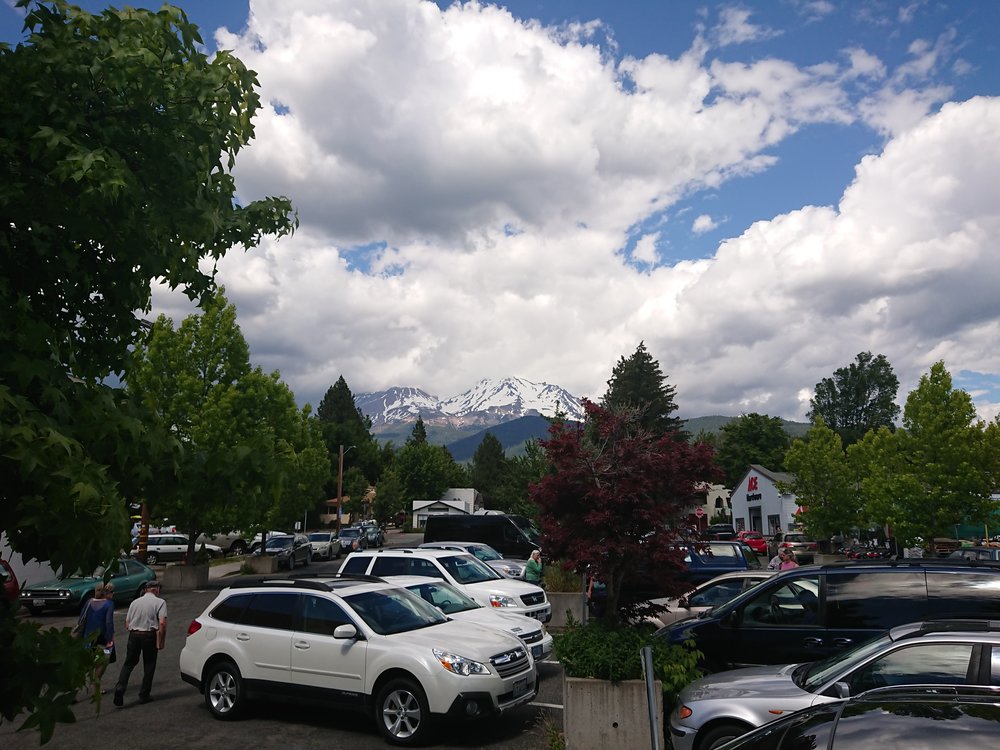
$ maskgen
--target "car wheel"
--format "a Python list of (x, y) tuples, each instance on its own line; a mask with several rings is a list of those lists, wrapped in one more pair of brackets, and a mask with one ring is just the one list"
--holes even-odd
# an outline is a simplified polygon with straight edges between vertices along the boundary
[(410, 679), (401, 678), (388, 681), (379, 692), (376, 702), (376, 720), (383, 735), (390, 743), (401, 745), (414, 745), (422, 742), (429, 730), (429, 709), (427, 701), (421, 688)]
[(229, 551), (231, 555), (237, 556), (238, 555), (242, 555), (246, 553), (247, 547), (246, 543), (242, 541), (235, 541), (231, 546)]
[(205, 703), (209, 710), (215, 718), (222, 720), (231, 720), (236, 718), (244, 712), (246, 701), (243, 688), (242, 678), (238, 669), (232, 662), (225, 661), (214, 665), (209, 672), (205, 684)]
[(750, 727), (741, 724), (733, 723), (723, 723), (712, 726), (708, 731), (701, 732), (697, 746), (699, 750), (713, 750), (719, 747), (733, 739), (742, 735), (751, 730)]
[(157, 552), (147, 552), (146, 559), (146, 565), (156, 565), (159, 559)]

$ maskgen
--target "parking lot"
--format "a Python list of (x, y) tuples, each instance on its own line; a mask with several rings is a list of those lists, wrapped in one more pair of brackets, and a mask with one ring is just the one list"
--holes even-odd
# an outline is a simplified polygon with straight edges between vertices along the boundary
[[(101, 684), (108, 690), (98, 711), (83, 692), (74, 708), (76, 724), (60, 724), (46, 749), (98, 747), (110, 749), (162, 748), (279, 746), (283, 748), (386, 748), (371, 716), (284, 704), (258, 704), (252, 715), (239, 721), (223, 722), (213, 719), (196, 689), (181, 681), (178, 662), (188, 626), (225, 585), (237, 579), (238, 575), (214, 577), (204, 591), (162, 591), (169, 610), (167, 645), (159, 656), (151, 703), (142, 706), (137, 701), (142, 672), (141, 662), (133, 672), (123, 708), (114, 708), (110, 695), (125, 653), (119, 648), (119, 663), (110, 666)], [(433, 747), (518, 749), (547, 747), (546, 724), (562, 727), (562, 672), (557, 663), (539, 664), (539, 694), (535, 701), (499, 718), (469, 723), (441, 725), (433, 743)], [(40, 747), (37, 732), (15, 732), (20, 721), (0, 723), (0, 747), (9, 750)], [(77, 619), (74, 612), (46, 612), (30, 619), (47, 626), (71, 627)], [(336, 574), (342, 560), (297, 569), (298, 573)], [(119, 608), (115, 615), (116, 633), (123, 645), (125, 608)], [(233, 566), (213, 569), (213, 573), (228, 572)]]

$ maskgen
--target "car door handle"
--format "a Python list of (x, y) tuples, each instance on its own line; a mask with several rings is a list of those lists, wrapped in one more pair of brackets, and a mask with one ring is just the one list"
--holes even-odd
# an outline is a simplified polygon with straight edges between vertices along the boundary
[(853, 639), (849, 638), (834, 638), (834, 644), (839, 647), (849, 646), (853, 644)]
[(245, 633), (239, 633), (234, 637), (239, 641), (248, 641), (251, 639), (250, 638), (249, 634)]
[(311, 647), (311, 643), (304, 641), (300, 640), (293, 643), (294, 648), (301, 650), (307, 650)]
[(815, 637), (807, 637), (803, 639), (805, 645), (810, 646), (823, 646), (823, 639)]

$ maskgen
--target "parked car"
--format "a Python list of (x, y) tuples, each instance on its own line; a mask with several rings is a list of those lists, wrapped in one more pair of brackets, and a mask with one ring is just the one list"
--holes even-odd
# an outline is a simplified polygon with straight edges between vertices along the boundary
[(351, 553), (341, 568), (341, 574), (359, 575), (366, 574), (380, 577), (402, 575), (430, 576), (447, 581), (481, 604), (548, 622), (551, 618), (551, 607), (542, 588), (524, 581), (505, 578), (470, 554), (450, 550), (388, 548)]
[(307, 567), (312, 562), (312, 547), (309, 539), (303, 534), (296, 533), (283, 535), (269, 536), (266, 541), (263, 549), (258, 549), (255, 555), (273, 556), (277, 559), (279, 568), (284, 567), (292, 570), (300, 563)]
[(332, 531), (315, 531), (308, 534), (314, 558), (318, 557), (328, 561), (339, 558), (341, 553), (341, 547), (339, 539), (336, 533)]
[[(255, 535), (251, 541), (249, 551), (252, 554), (256, 552), (260, 547), (263, 541), (264, 533), (260, 532)], [(273, 536), (284, 536), (289, 534), (289, 532), (277, 530), (272, 530), (267, 532), (267, 537), (269, 538)]]
[(501, 631), (468, 622), (453, 621), (415, 594), (384, 582), (339, 579), (273, 580), (237, 584), (225, 590), (191, 623), (179, 663), (182, 679), (199, 689), (211, 716), (225, 721), (246, 714), (251, 699), (309, 702), (328, 710), (332, 704), (358, 710), (370, 715), (387, 741), (406, 746), (425, 744), (432, 720), (441, 723), (497, 715), (533, 700), (537, 692), (537, 674), (533, 659), (520, 640)]
[(992, 547), (974, 546), (961, 548), (953, 551), (948, 555), (948, 559), (958, 559), (988, 561), (1000, 561), (1000, 547)]
[[(31, 614), (38, 615), (45, 609), (71, 609), (78, 612), (83, 603), (93, 596), (95, 586), (104, 579), (105, 569), (102, 565), (86, 576), (79, 573), (54, 579), (26, 585), (21, 588), (20, 600), (28, 609)], [(114, 586), (113, 598), (116, 604), (127, 604), (144, 592), (146, 582), (156, 579), (156, 574), (152, 569), (133, 559), (122, 559), (115, 562), (109, 580)]]
[(380, 526), (375, 521), (364, 521), (359, 524), (359, 528), (366, 534), (369, 547), (383, 547), (385, 540), (385, 536)]
[(541, 549), (539, 534), (528, 519), (520, 515), (495, 513), (477, 514), (470, 515), (457, 515), (445, 514), (428, 516), (424, 529), (424, 542), (433, 542), (453, 540), (486, 543), (503, 555), (516, 559), (527, 559), (534, 549)]
[(727, 523), (709, 525), (702, 534), (703, 538), (707, 540), (725, 541), (735, 539), (737, 535), (733, 526)]
[(666, 606), (667, 610), (645, 618), (648, 623), (661, 627), (685, 618), (696, 616), (712, 608), (726, 603), (738, 595), (765, 580), (776, 575), (776, 571), (758, 569), (725, 573), (701, 584), (684, 596), (676, 598), (663, 598), (651, 600), (655, 604)]
[(17, 578), (11, 566), (6, 560), (0, 559), (0, 600), (9, 603), (13, 603), (18, 600), (20, 591)]
[(470, 553), (505, 577), (512, 578), (522, 578), (526, 564), (526, 560), (513, 560), (505, 558), (497, 551), (487, 544), (474, 542), (426, 542), (421, 544), (419, 548), (460, 550)]
[(200, 534), (196, 540), (196, 545), (198, 548), (202, 544), (213, 545), (219, 547), (225, 555), (243, 555), (248, 551), (250, 544), (244, 534), (235, 531), (231, 532), (210, 535)]
[(796, 554), (796, 561), (800, 564), (809, 564), (813, 562), (816, 554), (819, 550), (818, 543), (809, 539), (803, 532), (776, 532), (768, 544), (768, 557), (775, 557), (780, 549), (790, 549)]
[(723, 672), (698, 679), (682, 690), (670, 717), (670, 729), (674, 750), (711, 750), (752, 729), (774, 720), (785, 713), (857, 695), (879, 687), (911, 685), (992, 685), (996, 678), (992, 659), (982, 656), (1000, 650), (1000, 623), (981, 620), (912, 623), (894, 628), (887, 633), (825, 660), (810, 663), (740, 669)]
[(742, 570), (760, 570), (762, 566), (755, 553), (746, 545), (737, 541), (712, 541), (691, 543), (681, 546), (684, 552), (683, 560), (688, 571), (682, 577), (692, 583), (700, 583), (710, 580), (723, 573)]
[(392, 576), (383, 580), (404, 587), (439, 609), (447, 616), (461, 621), (478, 623), (485, 626), (499, 629), (520, 639), (536, 661), (546, 659), (553, 651), (553, 639), (541, 622), (515, 614), (508, 614), (497, 608), (483, 606), (454, 586), (438, 578), (411, 576)]
[(918, 686), (881, 688), (848, 700), (809, 708), (786, 716), (751, 732), (724, 746), (728, 750), (776, 750), (879, 748), (895, 747), (913, 750), (937, 750), (941, 748), (974, 748), (992, 746), (1000, 736), (1000, 688)]
[[(189, 537), (181, 534), (149, 534), (148, 539), (146, 557), (146, 564), (151, 565), (173, 561), (180, 561), (185, 559), (188, 551)], [(211, 559), (222, 556), (223, 552), (220, 547), (210, 544), (197, 544), (195, 548), (196, 554), (203, 548)], [(137, 544), (130, 553), (134, 556), (139, 554), (139, 548)]]
[(747, 545), (756, 553), (762, 555), (767, 555), (768, 549), (768, 544), (767, 540), (760, 531), (752, 530), (743, 530), (737, 533), (736, 538)]
[(850, 561), (802, 567), (784, 571), (697, 618), (671, 623), (656, 634), (677, 645), (692, 637), (709, 671), (758, 664), (786, 664), (824, 659), (904, 623), (933, 619), (1000, 619), (1000, 563), (929, 559)]
[(362, 530), (356, 527), (346, 527), (341, 529), (338, 539), (341, 545), (341, 549), (348, 554), (352, 552), (368, 549), (368, 537)]

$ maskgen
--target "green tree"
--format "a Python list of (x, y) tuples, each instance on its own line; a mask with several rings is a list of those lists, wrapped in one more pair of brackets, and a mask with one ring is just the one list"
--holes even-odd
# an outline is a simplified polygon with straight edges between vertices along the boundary
[(352, 522), (364, 518), (366, 509), (365, 502), (365, 496), (371, 484), (358, 467), (351, 467), (344, 472), (342, 491), (344, 496), (349, 498), (344, 505), (345, 510), (350, 514)]
[(407, 443), (423, 444), (427, 444), (427, 432), (422, 418), (419, 414), (417, 420), (411, 432), (410, 438), (408, 438)]
[(502, 444), (493, 434), (487, 431), (482, 441), (475, 451), (469, 470), (469, 477), (471, 485), (483, 495), (485, 507), (494, 508), (498, 489), (503, 482), (509, 467), (509, 462), (506, 457)]
[(873, 356), (871, 352), (866, 351), (856, 355), (855, 361), (848, 366), (837, 369), (832, 378), (825, 378), (816, 384), (814, 397), (810, 401), (809, 419), (821, 417), (827, 426), (836, 431), (848, 446), (858, 441), (870, 430), (886, 427), (892, 430), (900, 412), (899, 406), (895, 403), (899, 382), (890, 364), (884, 355)]
[(859, 516), (860, 504), (857, 479), (847, 459), (840, 436), (824, 424), (822, 417), (817, 417), (805, 438), (793, 441), (785, 456), (785, 468), (795, 476), (790, 488), (804, 510), (800, 517), (810, 538), (822, 540), (861, 525)]
[[(254, 73), (225, 50), (207, 58), (197, 30), (176, 7), (154, 12), (125, 8), (92, 15), (59, 0), (23, 0), (27, 37), (14, 48), (0, 44), (0, 89), (18, 94), (0, 97), (0, 275), (0, 526), (8, 532), (13, 549), (28, 559), (50, 560), (55, 567), (91, 568), (119, 554), (128, 536), (127, 494), (157, 485), (160, 447), (170, 453), (169, 439), (142, 422), (142, 409), (102, 383), (109, 375), (122, 372), (142, 324), (135, 311), (149, 311), (154, 278), (197, 299), (214, 287), (209, 267), (235, 245), (252, 248), (266, 235), (287, 235), (295, 226), (289, 201), (281, 197), (237, 204), (231, 169), (238, 152), (253, 136), (252, 120), (260, 104)], [(65, 631), (41, 631), (0, 608), (0, 673), (19, 677), (0, 681), (0, 716), (9, 720), (20, 714), (49, 741), (57, 721), (71, 720), (70, 702), (97, 659)]]
[(902, 429), (894, 432), (885, 427), (868, 434), (849, 449), (849, 455), (861, 477), (862, 515), (870, 524), (890, 524), (897, 539), (907, 545), (917, 537), (932, 539), (937, 536), (952, 536), (955, 523), (985, 523), (994, 507), (990, 495), (996, 481), (993, 431), (977, 421), (974, 406), (968, 393), (953, 388), (951, 376), (939, 360), (920, 380), (917, 388), (908, 395), (904, 409)]
[(721, 428), (721, 443), (715, 460), (724, 472), (727, 486), (733, 487), (746, 472), (752, 464), (758, 464), (779, 472), (784, 469), (784, 458), (789, 446), (790, 439), (784, 428), (781, 418), (754, 413), (748, 413), (736, 418)]
[(408, 442), (397, 454), (394, 465), (408, 501), (436, 500), (450, 487), (462, 486), (464, 478), (461, 468), (457, 466), (449, 452), (443, 446), (435, 446), (425, 442)]
[[(500, 484), (496, 489), (492, 507), (506, 512), (518, 514), (537, 520), (539, 508), (531, 499), (531, 486), (540, 480), (551, 468), (545, 452), (537, 440), (530, 440), (525, 443), (524, 455), (512, 456), (507, 462), (507, 468)], [(566, 424), (563, 422), (554, 422), (554, 424)]]
[(639, 411), (642, 426), (655, 436), (673, 431), (685, 437), (682, 420), (672, 415), (678, 408), (675, 402), (675, 387), (667, 383), (667, 378), (662, 372), (659, 364), (647, 350), (641, 341), (635, 352), (628, 358), (622, 357), (614, 368), (611, 379), (607, 382), (608, 388), (602, 400), (602, 405), (609, 409), (635, 408)]
[(371, 431), (371, 420), (361, 412), (344, 377), (340, 376), (334, 385), (329, 388), (317, 408), (317, 415), (329, 453), (329, 459), (334, 472), (327, 484), (327, 495), (335, 497), (340, 446), (344, 446), (344, 472), (356, 466), (370, 483), (376, 483), (382, 466), (379, 446)]
[(393, 521), (399, 512), (407, 513), (409, 509), (404, 486), (395, 469), (390, 466), (383, 471), (376, 489), (376, 493), (373, 508), (373, 515), (380, 524)]

